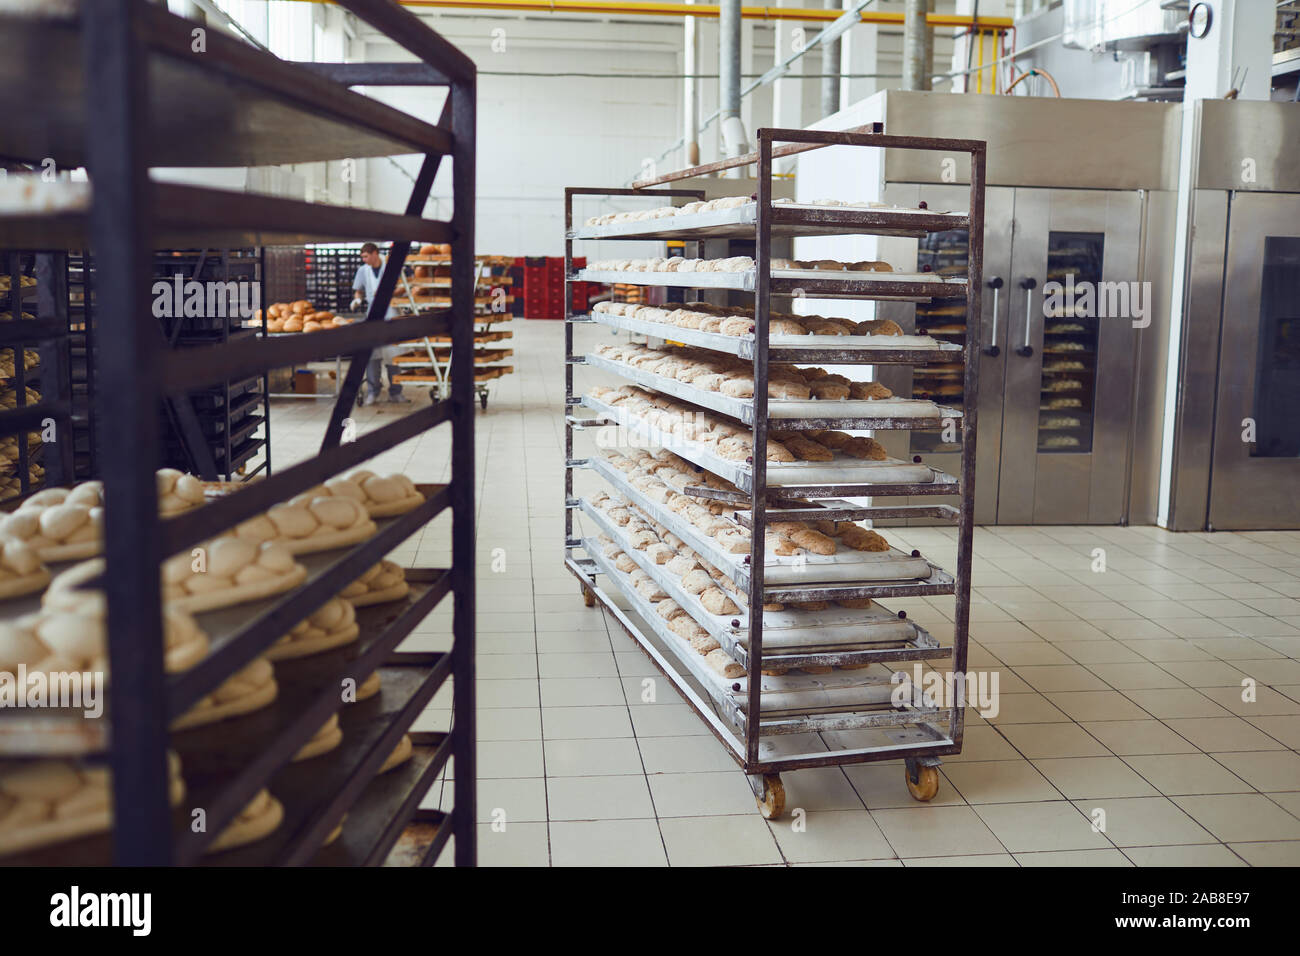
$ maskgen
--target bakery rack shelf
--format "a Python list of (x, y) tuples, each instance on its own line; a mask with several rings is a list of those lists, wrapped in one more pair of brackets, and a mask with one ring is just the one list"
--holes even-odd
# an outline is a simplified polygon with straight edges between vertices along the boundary
[[(943, 427), (947, 422), (960, 420), (963, 413), (959, 410), (920, 400), (887, 400), (875, 401), (846, 399), (821, 401), (770, 400), (767, 404), (767, 415), (783, 427), (802, 430), (849, 429), (918, 429)], [(618, 362), (596, 354), (581, 357), (581, 363), (602, 369), (663, 394), (670, 395), (734, 418), (749, 426), (754, 424), (756, 415), (754, 399), (735, 398)], [(869, 412), (873, 404), (882, 407), (878, 413)], [(891, 410), (899, 413), (908, 412), (912, 414), (887, 414)]]
[[(934, 273), (892, 273), (886, 272), (838, 273), (821, 270), (779, 270), (764, 280), (773, 295), (794, 295), (800, 292), (812, 298), (837, 298), (920, 301), (949, 298), (966, 298), (966, 277), (940, 276)], [(755, 269), (732, 272), (694, 272), (618, 271), (587, 268), (568, 274), (568, 282), (581, 281), (609, 284), (619, 283), (639, 285), (755, 292), (760, 281)]]
[[(141, 71), (148, 79), (147, 99), (141, 106), (150, 119), (150, 134), (142, 141), (147, 165), (162, 167), (254, 166), (430, 152), (450, 153), (452, 133), (349, 90), (299, 65), (278, 59), (217, 30), (206, 30), (204, 51), (194, 52), (191, 22), (148, 6), (137, 17)], [(24, 112), (0, 134), (0, 154), (36, 163), (50, 156), (64, 169), (85, 165), (95, 149), (85, 133), (96, 99), (86, 86), (81, 33), (91, 20), (84, 10), (77, 17), (0, 15), (0, 67), (8, 97), (19, 103), (45, 102), (44, 110)], [(474, 76), (470, 60), (440, 37), (420, 37), (423, 52), (435, 53), (445, 76), (461, 81)], [(367, 21), (388, 14), (373, 0), (341, 4)], [(25, 68), (29, 63), (41, 64), (39, 71)]]
[[(617, 583), (615, 595), (592, 583), (592, 593), (647, 654), (674, 682), (676, 688), (733, 755), (741, 755), (748, 740), (787, 734), (891, 728), (890, 743), (846, 751), (823, 751), (780, 759), (764, 743), (764, 775), (790, 770), (900, 757), (897, 734), (904, 733), (921, 743), (903, 744), (903, 748), (922, 757), (919, 748), (953, 748), (955, 739), (935, 725), (951, 719), (951, 713), (931, 707), (890, 707), (890, 673), (855, 671), (872, 675), (831, 682), (812, 677), (764, 679), (758, 682), (719, 680), (694, 653), (680, 647), (665, 622), (654, 613), (652, 604), (634, 590), (623, 586), (615, 568), (596, 550), (586, 563), (566, 559), (566, 565), (575, 575), (593, 579), (596, 572)], [(749, 733), (747, 684), (752, 685), (755, 696), (796, 696), (824, 703), (780, 709), (762, 708), (753, 733)], [(908, 650), (908, 660), (922, 659), (918, 651)], [(757, 798), (763, 781), (759, 780), (755, 789)]]
[[(157, 205), (154, 240), (159, 246), (172, 248), (199, 245), (226, 247), (281, 245), (356, 240), (375, 235), (391, 235), (396, 240), (414, 240), (421, 236), (450, 239), (451, 224), (410, 214), (403, 215), (211, 188), (154, 182), (151, 186)], [(91, 225), (89, 215), (94, 193), (89, 184), (61, 180), (36, 186), (36, 196), (49, 205), (31, 206), (0, 202), (0, 248), (82, 248), (89, 244)], [(18, 180), (30, 177), (13, 175), (9, 178)]]
[[(963, 214), (920, 209), (876, 208), (806, 204), (778, 200), (772, 206), (770, 234), (775, 237), (860, 234), (921, 237), (928, 233), (969, 228), (969, 217)], [(633, 220), (604, 224), (585, 224), (570, 230), (565, 238), (579, 240), (691, 240), (715, 238), (752, 239), (758, 218), (757, 200), (751, 200), (737, 206), (643, 220)]]
[[(962, 365), (967, 409), (974, 409), (979, 354), (973, 337), (962, 343), (898, 340), (877, 334), (769, 337), (775, 296), (921, 301), (961, 298), (977, 326), (982, 282), (985, 146), (981, 141), (887, 135), (878, 127), (844, 132), (760, 129), (755, 153), (617, 188), (572, 187), (565, 190), (566, 279), (752, 294), (751, 329), (730, 336), (600, 311), (565, 315), (565, 567), (578, 578), (588, 606), (598, 603), (618, 621), (700, 715), (746, 774), (764, 816), (780, 816), (785, 796), (778, 774), (802, 768), (902, 759), (911, 795), (927, 801), (937, 793), (939, 757), (961, 751), (965, 713), (951, 702), (894, 702), (888, 693), (890, 663), (927, 661), (962, 674), (968, 664), (975, 416), (935, 403), (893, 399), (788, 399), (769, 392), (770, 363)], [(863, 151), (920, 150), (971, 156), (968, 212), (771, 201), (772, 157), (828, 146), (844, 146)], [(969, 232), (967, 269), (962, 275), (796, 268), (771, 256), (773, 238), (866, 234), (916, 237), (956, 230)], [(863, 540), (875, 553), (842, 551), (810, 537), (805, 548), (769, 550), (768, 531), (779, 522), (826, 522), (900, 517), (956, 524), (957, 564), (952, 574), (915, 552), (881, 551), (878, 537)], [(731, 355), (753, 364), (751, 397), (733, 397), (656, 373), (654, 354), (639, 368), (635, 351), (575, 349), (575, 330), (591, 324)], [(928, 429), (950, 425), (962, 454), (960, 475), (945, 475), (920, 461), (854, 460), (843, 451), (805, 447), (820, 430)], [(573, 243), (588, 239), (682, 240), (687, 244), (725, 238), (754, 241), (752, 259), (710, 264), (739, 271), (659, 271), (662, 261), (597, 263), (575, 271)], [(757, 193), (748, 200), (675, 214), (663, 209), (613, 222), (574, 222), (574, 201), (613, 196), (684, 205), (704, 199), (700, 190), (661, 188), (707, 172), (757, 165)], [(952, 639), (942, 645), (901, 613), (894, 618), (874, 601), (955, 595)], [(862, 633), (895, 636), (874, 646), (824, 647), (825, 629), (809, 628), (804, 644), (798, 629), (807, 621), (860, 621)], [(613, 443), (660, 450), (652, 457), (575, 453), (574, 434), (616, 428)], [(575, 393), (577, 367), (601, 370), (652, 393)], [(705, 601), (694, 598), (702, 577), (685, 587), (670, 568), (675, 550), (722, 589)], [(578, 469), (594, 471), (617, 499), (574, 494)], [(768, 442), (775, 430), (800, 434), (808, 457), (791, 459)], [(827, 734), (820, 749), (772, 745), (770, 738), (803, 733)], [(956, 496), (958, 504), (890, 504), (885, 498), (928, 494)], [(611, 507), (644, 516), (632, 537), (602, 510)], [(713, 506), (711, 514), (679, 504), (682, 495)], [(732, 365), (704, 362), (708, 374), (727, 376)], [(574, 534), (577, 515), (600, 539)], [(721, 440), (743, 425), (742, 440), (721, 449)], [(853, 455), (879, 455), (878, 446), (858, 444)], [(742, 395), (751, 372), (738, 370)], [(597, 433), (598, 448), (610, 445), (610, 435)], [(737, 460), (746, 448), (770, 450)], [(727, 619), (706, 608), (739, 611)], [(672, 631), (666, 617), (690, 624)], [(647, 533), (658, 542), (650, 558)]]
[[(930, 635), (905, 617), (895, 618), (880, 608), (872, 608), (869, 621), (845, 611), (837, 612), (836, 626), (851, 624), (856, 616), (856, 641), (829, 640), (823, 626), (813, 620), (800, 627), (791, 622), (782, 632), (779, 651), (774, 645), (764, 659), (770, 667), (797, 667), (806, 664), (836, 666), (847, 663), (932, 659), (951, 656), (951, 647), (941, 647)], [(626, 542), (625, 537), (601, 510), (584, 499), (579, 507), (614, 542), (628, 545), (622, 549), (658, 586), (706, 628), (741, 666), (748, 665), (747, 627), (744, 615), (734, 612), (738, 616), (728, 619), (727, 615), (711, 615), (689, 591), (685, 590), (678, 578)], [(877, 638), (869, 637), (874, 624), (874, 630), (888, 632)], [(816, 651), (833, 643), (837, 650)], [(588, 539), (583, 549), (592, 552)]]
[[(139, 0), (96, 0), (78, 5), (74, 17), (0, 14), (0, 106), (17, 120), (0, 131), (0, 154), (30, 164), (52, 156), (61, 169), (86, 165), (91, 189), (65, 181), (25, 206), (0, 195), (0, 243), (8, 247), (92, 249), (95, 263), (95, 345), (84, 349), (96, 410), (93, 435), (105, 500), (102, 588), (106, 597), (109, 671), (107, 758), (116, 817), (100, 858), (124, 865), (191, 864), (261, 788), (283, 789), (284, 829), (226, 859), (265, 863), (308, 863), (346, 812), (369, 845), (352, 860), (376, 863), (416, 815), (423, 789), (454, 757), (453, 799), (427, 852), (431, 858), (454, 837), (456, 864), (475, 863), (473, 308), (476, 70), (471, 60), (392, 0), (342, 0), (339, 4), (389, 37), (419, 61), (400, 64), (293, 64), (210, 29), (204, 55), (190, 53), (192, 22)], [(440, 424), (451, 429), (450, 481), (405, 515), (380, 521), (372, 537), (343, 549), (302, 557), (307, 580), (275, 598), (196, 617), (211, 636), (212, 653), (187, 673), (164, 675), (160, 567), (165, 557), (190, 549)], [(370, 238), (391, 238), (394, 269), (384, 275), (364, 322), (285, 340), (239, 335), (171, 354), (149, 301), (150, 249)], [(205, 505), (163, 520), (158, 513), (158, 403), (283, 367), (339, 354), (350, 360), (316, 457), (236, 485)], [(347, 654), (284, 662), (281, 701), (239, 720), (172, 734), (169, 720), (235, 673), (444, 509), (452, 513), (449, 570), (414, 577), (406, 603), (359, 613), (363, 634)], [(402, 215), (149, 182), (150, 166), (264, 165), (419, 152), (423, 161)], [(424, 334), (451, 338), (450, 396), (345, 442), (343, 437), (370, 353), (380, 346)], [(449, 242), (453, 258), (449, 309), (396, 323), (382, 322), (412, 240)], [(420, 755), (420, 773), (403, 772), (379, 785), (386, 798), (367, 800), (370, 779), (439, 686), (451, 680), (453, 727)], [(364, 679), (379, 668), (389, 686), (376, 705), (346, 705), (342, 721), (356, 732), (335, 754), (289, 765), (288, 760), (340, 708), (339, 679)], [(395, 84), (449, 88), (439, 122), (429, 124), (348, 89)], [(394, 648), (445, 595), (454, 599), (451, 651), (436, 655), (401, 655)], [(453, 214), (447, 222), (421, 218), (443, 157), (452, 159)], [(164, 751), (177, 748), (192, 770), (188, 802), (172, 809)], [(207, 812), (207, 834), (193, 834), (188, 824), (196, 798)], [(47, 848), (50, 861), (75, 862), (79, 842)], [(235, 723), (262, 728), (238, 735)], [(399, 778), (407, 792), (390, 800)]]
[[(430, 865), (435, 859), (451, 830), (445, 826), (447, 815), (439, 811), (418, 810), (419, 803), (446, 764), (449, 749), (446, 735), (415, 731), (410, 733), (413, 743), (412, 757), (405, 763), (387, 772), (369, 784), (351, 811), (350, 822), (338, 839), (322, 848), (311, 863), (318, 866), (370, 866), (389, 865), (400, 840), (416, 835), (419, 830), (436, 827), (434, 838), (420, 844), (410, 860), (390, 865)], [(403, 827), (396, 821), (413, 821)]]
[[(960, 358), (961, 347), (939, 342), (935, 347), (893, 348), (878, 344), (826, 346), (820, 337), (809, 336), (784, 338), (782, 345), (769, 345), (768, 361), (798, 363), (860, 364), (896, 364), (923, 365), (931, 363), (948, 363)], [(706, 332), (597, 311), (571, 317), (571, 321), (599, 323), (612, 328), (673, 341), (734, 355), (740, 358), (752, 360), (755, 352), (754, 335), (734, 336)]]
[[(958, 492), (959, 480), (916, 460), (912, 464), (891, 460), (878, 462), (883, 474), (894, 474), (893, 480), (886, 480), (880, 475), (868, 479), (866, 469), (878, 466), (841, 461), (828, 468), (811, 465), (786, 466), (788, 471), (779, 475), (769, 466), (768, 498), (837, 498), (856, 495), (951, 495)], [(580, 430), (615, 427), (624, 429), (630, 437), (669, 451), (735, 484), (742, 493), (749, 494), (754, 486), (751, 463), (720, 457), (701, 444), (667, 433), (620, 408), (612, 406), (591, 395), (583, 395), (580, 403), (597, 414), (592, 418), (566, 417), (569, 427)], [(696, 494), (705, 497), (731, 497), (713, 489), (701, 488)], [(795, 469), (816, 468), (817, 481)], [(912, 480), (898, 480), (901, 474), (909, 474)], [(837, 513), (841, 520), (853, 520)]]

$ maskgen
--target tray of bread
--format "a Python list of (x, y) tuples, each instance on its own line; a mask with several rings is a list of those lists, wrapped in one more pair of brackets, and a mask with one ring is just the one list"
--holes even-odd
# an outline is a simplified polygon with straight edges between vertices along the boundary
[[(631, 281), (639, 285), (685, 286), (695, 288), (714, 287), (754, 292), (756, 285), (756, 262), (751, 256), (736, 256), (716, 259), (669, 257), (595, 260), (577, 272), (574, 279), (608, 284)], [(868, 284), (918, 287), (927, 287), (926, 296), (955, 297), (965, 294), (966, 281), (964, 276), (939, 274), (934, 272), (897, 273), (888, 262), (872, 260), (853, 261), (773, 259), (769, 266), (770, 279), (815, 282), (829, 280), (862, 286), (861, 296), (871, 295)], [(881, 297), (914, 300), (917, 293), (899, 288), (897, 296), (886, 293)]]
[[(752, 432), (735, 421), (630, 385), (617, 388), (595, 386), (582, 399), (583, 405), (632, 434), (727, 479), (745, 492), (752, 488)], [(835, 430), (794, 432), (770, 431), (768, 441), (767, 485), (778, 488), (818, 484), (893, 484), (934, 482), (937, 472), (931, 466), (891, 458), (876, 440)]]
[[(672, 600), (644, 585), (645, 579), (635, 572), (623, 573), (603, 554), (600, 541), (588, 538), (583, 545), (597, 567), (626, 598), (632, 610), (659, 639), (662, 645), (692, 674), (723, 711), (723, 715), (733, 722), (748, 707), (748, 672), (697, 623), (686, 613), (674, 614), (670, 621), (659, 610), (674, 613), (667, 605)], [(889, 706), (892, 688), (889, 669), (873, 665), (866, 676), (860, 668), (807, 667), (767, 669), (759, 676), (762, 712), (766, 716), (779, 711), (803, 711), (826, 707), (859, 707), (872, 710)], [(942, 715), (929, 710), (913, 712), (908, 722), (933, 721)]]
[[(753, 308), (717, 306), (702, 302), (692, 302), (675, 309), (631, 303), (602, 301), (595, 304), (590, 317), (596, 322), (612, 327), (728, 352), (735, 352), (735, 339), (755, 342)], [(771, 311), (769, 315), (769, 346), (818, 348), (830, 345), (836, 348), (942, 350), (960, 354), (960, 346), (942, 343), (927, 335), (908, 335), (891, 319), (856, 321), (842, 318)]]
[[(629, 574), (640, 568), (681, 607), (713, 634), (747, 647), (749, 624), (747, 595), (731, 578), (627, 499), (602, 492), (582, 500), (581, 506), (600, 532), (596, 540), (604, 555)], [(828, 648), (847, 650), (884, 644), (895, 645), (918, 639), (921, 630), (910, 620), (902, 619), (867, 598), (765, 604), (762, 610), (764, 647), (771, 652)], [(647, 528), (655, 534), (654, 540), (643, 533)]]
[[(785, 198), (773, 200), (774, 218), (772, 235), (864, 234), (920, 237), (929, 232), (963, 228), (966, 223), (965, 214), (872, 202), (849, 202), (830, 199), (797, 201)], [(751, 196), (736, 196), (648, 209), (605, 214), (586, 218), (582, 226), (570, 231), (569, 239), (629, 238), (671, 235), (687, 237), (752, 237), (757, 220), (758, 202)], [(809, 212), (816, 216), (798, 216)]]
[[(754, 386), (752, 363), (701, 349), (665, 345), (657, 350), (640, 344), (606, 344), (585, 356), (585, 362), (653, 389), (732, 416), (752, 425)], [(875, 420), (907, 419), (910, 423), (960, 417), (960, 412), (923, 400), (898, 398), (880, 382), (856, 382), (820, 368), (801, 367), (785, 363), (769, 364), (768, 419)]]
[[(590, 459), (588, 464), (625, 496), (637, 502), (642, 509), (736, 581), (746, 581), (745, 565), (750, 555), (750, 534), (732, 516), (738, 507), (724, 502), (702, 500), (682, 492), (701, 480), (693, 465), (668, 451), (653, 453), (637, 450), (626, 455), (611, 451)], [(933, 571), (924, 557), (909, 555), (891, 547), (884, 537), (853, 522), (818, 523), (820, 529), (802, 521), (770, 524), (765, 541), (765, 582), (770, 585), (859, 582), (886, 582), (927, 580)]]

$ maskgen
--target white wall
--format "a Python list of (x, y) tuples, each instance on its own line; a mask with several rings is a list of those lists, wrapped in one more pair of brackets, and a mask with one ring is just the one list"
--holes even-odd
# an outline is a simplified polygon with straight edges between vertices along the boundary
[[(675, 19), (649, 17), (611, 22), (578, 19), (471, 16), (444, 13), (425, 16), (430, 25), (474, 59), (479, 69), (477, 250), (482, 254), (562, 255), (563, 188), (575, 185), (623, 186), (651, 159), (659, 172), (684, 166), (682, 150), (661, 156), (682, 134), (682, 24)], [(401, 211), (420, 161), (416, 156), (395, 159), (411, 179), (387, 160), (366, 160), (365, 200), (372, 208)], [(776, 25), (745, 21), (744, 74), (760, 74), (773, 64)], [(444, 98), (442, 92), (424, 89), (370, 89), (365, 92), (430, 121), (436, 120)], [(751, 141), (756, 127), (773, 125), (774, 88), (766, 85), (746, 98), (744, 109)], [(820, 79), (794, 80), (801, 126), (820, 117)], [(717, 22), (699, 20), (699, 73), (717, 74)], [(373, 62), (410, 60), (405, 51), (363, 27), (364, 58)], [(450, 167), (441, 170), (426, 215), (442, 217), (450, 214)], [(574, 207), (577, 218), (617, 209), (645, 207), (644, 200), (589, 200)], [(709, 77), (699, 81), (701, 123), (718, 108), (718, 81)], [(722, 156), (716, 121), (700, 134), (701, 163)], [(492, 75), (523, 72), (616, 74), (595, 78)], [(793, 73), (822, 71), (821, 50), (813, 50)], [(504, 52), (493, 52), (494, 30), (504, 30)], [(621, 74), (661, 74), (665, 79), (617, 77)], [(600, 247), (588, 244), (582, 250), (593, 257), (604, 254)], [(629, 256), (641, 253), (622, 243)]]
[[(644, 158), (655, 155), (677, 136), (680, 125), (680, 23), (607, 24), (575, 21), (526, 21), (504, 18), (430, 17), (436, 29), (474, 59), (479, 69), (476, 247), (481, 254), (558, 255), (563, 251), (563, 189), (575, 185), (621, 186), (639, 169)], [(404, 205), (412, 183), (386, 160), (368, 160), (368, 203), (374, 208), (399, 211)], [(441, 90), (401, 88), (364, 91), (418, 116), (435, 122), (444, 99)], [(553, 72), (561, 71), (612, 74), (630, 72), (668, 75), (670, 79), (642, 79), (506, 76), (492, 73)], [(442, 217), (450, 214), (450, 163), (445, 163), (434, 186), (437, 205), (431, 205), (426, 214)], [(404, 60), (403, 51), (386, 42), (367, 42), (366, 60)], [(413, 176), (418, 169), (419, 157), (400, 157), (395, 160)], [(505, 50), (492, 52), (493, 30), (504, 30)], [(596, 213), (595, 202), (577, 210), (582, 217)]]

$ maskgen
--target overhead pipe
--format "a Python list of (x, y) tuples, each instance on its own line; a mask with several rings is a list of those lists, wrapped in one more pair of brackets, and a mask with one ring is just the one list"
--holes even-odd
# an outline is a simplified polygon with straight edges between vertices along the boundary
[[(742, 155), (748, 151), (746, 132), (741, 115), (741, 0), (722, 0), (719, 30), (719, 94), (720, 128), (725, 156), (730, 158)], [(732, 171), (733, 175), (739, 176), (739, 169)]]
[(928, 0), (905, 0), (903, 41), (902, 90), (930, 90), (930, 79), (931, 71), (928, 67), (926, 35), (929, 31), (927, 22)]
[[(685, 16), (684, 21), (684, 48), (683, 65), (684, 81), (683, 140), (686, 166), (699, 165), (699, 144), (698, 139), (699, 117), (699, 104), (696, 74), (698, 70), (697, 41), (697, 20), (692, 16)], [(685, 0), (689, 5), (694, 0)]]
[[(839, 111), (840, 103), (841, 41), (837, 38), (822, 45), (823, 69), (821, 92), (821, 116), (826, 117)], [(824, 7), (828, 10), (836, 11), (837, 15), (844, 13), (838, 0), (824, 0)]]
[[(649, 2), (643, 0), (489, 0), (398, 0), (402, 5), (414, 8), (438, 8), (550, 13), (572, 13), (602, 16), (651, 16), (720, 18), (720, 4), (688, 4), (684, 2)], [(816, 21), (834, 22), (843, 11), (810, 7), (741, 6), (741, 19)], [(926, 21), (931, 28), (971, 28), (977, 25), (971, 15), (927, 14)], [(862, 23), (901, 27), (904, 22), (904, 14), (893, 12), (863, 9), (859, 15)], [(1014, 26), (1013, 18), (980, 16), (978, 25), (991, 29), (1008, 30)], [(321, 3), (329, 0), (293, 0), (297, 2)]]

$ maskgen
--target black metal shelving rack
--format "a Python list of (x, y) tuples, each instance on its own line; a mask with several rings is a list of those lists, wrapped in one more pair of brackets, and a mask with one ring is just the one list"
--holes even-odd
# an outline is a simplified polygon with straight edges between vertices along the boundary
[(94, 346), (94, 301), (93, 262), (89, 250), (71, 250), (67, 256), (67, 313), (72, 445), (72, 477), (81, 480), (98, 473), (94, 440), (94, 367), (92, 358)]
[[(360, 246), (319, 245), (301, 251), (303, 258), (304, 287), (303, 296), (314, 304), (317, 310), (326, 310), (339, 314), (349, 312), (352, 281), (361, 264)], [(293, 301), (289, 299), (271, 299), (270, 301)]]
[[(797, 346), (769, 343), (771, 298), (805, 294), (811, 299), (965, 299), (972, 328), (979, 328), (986, 144), (981, 141), (886, 135), (875, 125), (843, 132), (760, 128), (754, 153), (637, 182), (630, 188), (571, 187), (565, 190), (565, 282), (588, 280), (752, 293), (754, 328), (748, 337), (708, 335), (606, 315), (599, 321), (614, 328), (722, 351), (752, 362), (753, 398), (742, 402), (574, 351), (574, 325), (597, 320), (574, 312), (566, 289), (565, 567), (579, 579), (588, 606), (599, 600), (680, 692), (746, 774), (764, 816), (780, 816), (785, 802), (781, 772), (901, 758), (913, 797), (929, 801), (937, 790), (939, 757), (961, 752), (965, 703), (857, 699), (772, 710), (763, 708), (764, 668), (855, 666), (844, 688), (890, 685), (890, 677), (868, 669), (908, 662), (950, 661), (956, 675), (966, 672), (969, 628), (979, 336), (969, 335), (963, 349), (836, 346), (834, 338), (813, 337)], [(685, 494), (731, 500), (741, 508), (734, 517), (752, 540), (742, 562), (720, 551), (709, 539), (597, 459), (574, 455), (574, 430), (627, 423), (598, 410), (594, 418), (576, 415), (587, 399), (574, 393), (573, 368), (590, 363), (651, 389), (730, 417), (752, 431), (753, 449), (764, 449), (773, 424), (788, 430), (931, 428), (951, 421), (963, 446), (959, 477), (932, 471), (929, 483), (769, 483), (767, 456), (755, 453), (739, 471), (660, 435), (634, 433), (736, 483), (742, 494), (688, 486)], [(574, 495), (574, 470), (592, 468), (615, 490), (730, 575), (748, 599), (728, 628), (709, 626), (710, 635), (748, 672), (748, 687), (735, 683), (724, 693), (700, 681), (692, 651), (679, 653), (591, 540), (574, 537), (574, 514), (580, 510), (602, 525), (588, 500)], [(970, 157), (970, 204), (966, 213), (772, 204), (772, 159), (826, 146), (937, 151)], [(772, 521), (885, 519), (899, 517), (930, 518), (956, 523), (957, 564), (954, 576), (931, 563), (928, 579), (808, 584), (769, 582), (765, 530)], [(966, 412), (937, 408), (941, 419), (837, 414), (832, 400), (814, 417), (769, 417), (768, 364), (916, 364), (963, 361)], [(953, 640), (945, 647), (914, 623), (914, 637), (858, 650), (764, 644), (764, 604), (870, 598), (884, 599), (954, 595)], [(960, 283), (926, 274), (772, 275), (773, 237), (870, 234), (912, 236), (963, 228), (969, 235), (968, 270)], [(704, 238), (753, 238), (755, 268), (748, 273), (573, 270), (573, 243), (584, 240), (682, 240), (702, 246)], [(742, 208), (592, 227), (574, 224), (574, 197), (627, 196), (704, 198), (698, 190), (650, 188), (749, 164), (757, 166), (757, 194)], [(960, 505), (882, 505), (879, 496), (955, 494)], [(817, 736), (822, 747), (764, 747), (775, 738), (793, 734)], [(825, 735), (848, 731), (872, 734), (871, 741), (833, 746)], [(647, 563), (635, 562), (668, 594), (677, 586)], [(639, 624), (615, 599), (623, 593), (645, 624)], [(839, 499), (869, 496), (868, 507)], [(611, 580), (608, 591), (596, 583), (599, 573)]]
[[(18, 458), (13, 467), (20, 484), (17, 493), (0, 496), (1, 501), (25, 497), (47, 484), (56, 485), (72, 477), (71, 385), (69, 379), (69, 345), (66, 306), (67, 255), (60, 252), (44, 252), (22, 255), (13, 250), (0, 254), (0, 267), (9, 281), (9, 290), (0, 290), (0, 313), (9, 313), (10, 319), (0, 322), (0, 352), (11, 351), (14, 365), (13, 377), (0, 382), (0, 388), (13, 390), (16, 408), (0, 412), (1, 435), (16, 438)], [(25, 350), (36, 350), (40, 359), (33, 369), (25, 368)], [(39, 464), (45, 471), (43, 479), (35, 484), (31, 479), (33, 465)], [(41, 398), (36, 404), (27, 404), (27, 390), (31, 387)], [(23, 278), (35, 279), (35, 285), (22, 285)], [(40, 443), (29, 443), (31, 436), (42, 436)]]
[[(320, 845), (347, 812), (353, 834), (328, 862), (381, 863), (430, 783), (453, 757), (452, 804), (414, 860), (428, 866), (453, 837), (458, 866), (476, 860), (474, 709), (474, 509), (473, 296), (476, 70), (471, 60), (393, 0), (341, 0), (341, 5), (404, 47), (418, 62), (395, 64), (294, 64), (210, 30), (203, 54), (191, 52), (191, 23), (143, 0), (96, 0), (82, 5), (76, 18), (0, 16), (0, 46), (17, 43), (25, 80), (0, 87), (7, 115), (40, 118), (0, 128), (0, 155), (32, 164), (51, 156), (61, 168), (87, 166), (93, 189), (84, 206), (0, 216), (0, 248), (94, 249), (96, 290), (94, 371), (98, 462), (107, 500), (104, 547), (110, 668), (108, 756), (116, 811), (112, 836), (49, 850), (48, 862), (111, 861), (125, 865), (195, 864), (207, 846), (269, 780), (286, 795), (283, 837), (235, 850), (244, 864), (323, 862)], [(455, 258), (452, 309), (398, 323), (382, 322), (400, 268), (387, 273), (364, 323), (271, 341), (257, 337), (170, 354), (149, 303), (151, 249), (283, 245), (366, 239), (390, 235), (399, 264), (409, 241), (450, 241)], [(180, 674), (163, 674), (159, 568), (161, 561), (439, 424), (452, 429), (451, 483), (426, 489), (426, 502), (357, 545), (319, 555), (303, 585), (285, 595), (248, 605), (197, 666)], [(317, 456), (177, 517), (158, 518), (159, 402), (206, 386), (340, 353), (352, 358)], [(453, 513), (450, 567), (410, 570), (411, 593), (404, 602), (365, 609), (356, 654), (345, 661), (328, 654), (287, 682), (254, 736), (216, 733), (207, 774), (201, 760), (181, 756), (192, 772), (186, 806), (205, 807), (207, 832), (195, 833), (169, 806), (165, 752), (174, 742), (167, 725), (440, 512)], [(425, 155), (404, 215), (149, 182), (149, 166), (263, 165), (399, 154)], [(457, 355), (452, 396), (344, 443), (340, 440), (372, 349), (414, 335), (451, 334)], [(361, 681), (378, 668), (385, 678), (380, 707), (344, 712), (357, 731), (320, 770), (287, 762), (339, 707), (341, 680)], [(437, 689), (454, 677), (451, 730), (418, 739), (416, 760), (376, 782), (373, 775)], [(447, 98), (438, 124), (429, 124), (349, 90), (350, 85), (446, 86)], [(452, 651), (444, 654), (402, 653), (396, 646), (448, 594), (454, 598)], [(449, 222), (421, 218), (442, 159), (451, 158), (454, 210)], [(0, 431), (15, 432), (49, 411), (45, 404), (0, 415)]]
[[(222, 382), (185, 396), (194, 411), (194, 422), (182, 417), (174, 405), (165, 405), (164, 465), (195, 473), (208, 480), (244, 481), (271, 467), (268, 374), (264, 371), (233, 381)], [(167, 250), (154, 254), (154, 279), (172, 283), (178, 275), (182, 281), (250, 283), (252, 288), (262, 288), (265, 276), (262, 253), (258, 248)], [(262, 330), (243, 326), (244, 318), (223, 307), (213, 315), (160, 318), (171, 349), (182, 350), (254, 337)], [(240, 302), (251, 302), (252, 296), (241, 296)]]

